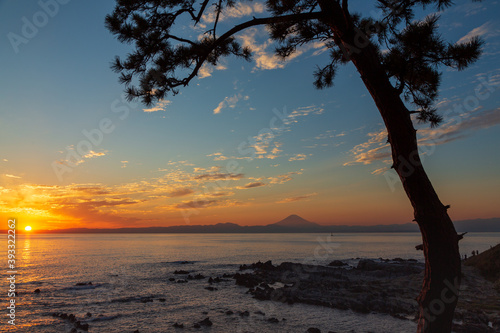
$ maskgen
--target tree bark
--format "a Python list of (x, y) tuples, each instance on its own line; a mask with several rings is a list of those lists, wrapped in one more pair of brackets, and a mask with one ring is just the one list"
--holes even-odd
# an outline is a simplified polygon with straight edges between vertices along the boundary
[(354, 64), (373, 99), (385, 123), (392, 152), (393, 166), (397, 173), (414, 210), (414, 217), (419, 226), (422, 236), (425, 259), (425, 275), (421, 292), (417, 299), (419, 305), (418, 332), (433, 333), (451, 332), (453, 317), (458, 298), (461, 275), (461, 265), (457, 233), (445, 207), (441, 202), (423, 168), (418, 152), (416, 132), (408, 110), (401, 99), (399, 92), (394, 88), (382, 66), (377, 49), (366, 37), (362, 31), (354, 27), (350, 21), (350, 15), (335, 1), (319, 0), (320, 7), (325, 14), (325, 19), (335, 36), (336, 43)]

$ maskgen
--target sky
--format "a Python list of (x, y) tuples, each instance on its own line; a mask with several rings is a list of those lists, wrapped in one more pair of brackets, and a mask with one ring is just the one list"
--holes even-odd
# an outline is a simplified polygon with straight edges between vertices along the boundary
[[(114, 1), (83, 1), (55, 0), (28, 1), (0, 0), (0, 219), (17, 218), (19, 228), (30, 224), (36, 230), (83, 227), (92, 228), (143, 227), (233, 222), (242, 225), (262, 225), (276, 222), (291, 214), (325, 225), (362, 225), (408, 223), (414, 218), (412, 208), (391, 165), (386, 133), (380, 115), (352, 64), (340, 68), (332, 88), (317, 91), (312, 84), (315, 67), (327, 63), (328, 58), (322, 43), (304, 45), (288, 62), (281, 62), (273, 55), (274, 45), (269, 39), (264, 28), (252, 28), (239, 33), (236, 38), (243, 44), (252, 48), (254, 57), (251, 62), (229, 57), (215, 67), (204, 66), (198, 77), (178, 93), (150, 107), (125, 100), (117, 75), (109, 67), (115, 55), (124, 56), (133, 49), (119, 42), (104, 28), (104, 17), (114, 9)], [(484, 55), (466, 71), (444, 70), (437, 106), (445, 121), (437, 129), (417, 123), (422, 160), (442, 202), (451, 205), (450, 215), (454, 220), (500, 217), (500, 157), (497, 149), (500, 138), (500, 25), (498, 1), (473, 2), (464, 0), (441, 12), (440, 31), (445, 39), (453, 43), (480, 36), (485, 40)], [(240, 3), (222, 16), (219, 32), (251, 17), (266, 17), (263, 4), (256, 1)], [(206, 15), (197, 29), (180, 29), (195, 39), (213, 20), (213, 16)], [(356, 8), (354, 2), (350, 10), (378, 16), (376, 9)]]

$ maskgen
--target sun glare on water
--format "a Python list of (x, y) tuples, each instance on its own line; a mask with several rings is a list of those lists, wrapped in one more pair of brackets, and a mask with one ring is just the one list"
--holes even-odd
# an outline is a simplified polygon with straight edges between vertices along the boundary
[(25, 229), (27, 231), (31, 231), (32, 230), (31, 226), (26, 226)]

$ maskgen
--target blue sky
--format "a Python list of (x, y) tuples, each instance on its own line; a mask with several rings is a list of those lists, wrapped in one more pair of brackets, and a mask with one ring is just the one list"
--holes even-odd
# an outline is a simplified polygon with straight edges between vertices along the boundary
[[(278, 62), (272, 55), (273, 46), (263, 29), (253, 29), (240, 33), (237, 38), (255, 51), (252, 62), (227, 57), (217, 68), (205, 67), (199, 77), (175, 96), (169, 96), (159, 105), (149, 107), (124, 101), (117, 77), (108, 67), (115, 55), (125, 56), (132, 48), (118, 42), (104, 27), (104, 17), (113, 10), (114, 1), (0, 1), (1, 60), (0, 153), (0, 215), (19, 216), (39, 229), (75, 226), (135, 226), (192, 224), (207, 224), (230, 221), (242, 224), (262, 224), (274, 222), (292, 213), (323, 224), (363, 224), (406, 223), (412, 220), (411, 208), (390, 166), (381, 118), (352, 64), (340, 69), (333, 88), (318, 91), (312, 86), (314, 68), (328, 61), (321, 45), (309, 45), (287, 63)], [(446, 119), (437, 130), (418, 124), (424, 164), (443, 202), (452, 206), (450, 213), (454, 219), (499, 217), (500, 179), (498, 173), (500, 71), (498, 64), (500, 48), (499, 1), (477, 3), (457, 0), (457, 5), (441, 13), (440, 29), (445, 39), (455, 43), (479, 34), (486, 41), (483, 57), (464, 72), (445, 70), (437, 107)], [(224, 18), (221, 30), (252, 16), (264, 17), (260, 2), (245, 2)], [(227, 173), (234, 177), (223, 182), (220, 177)]]

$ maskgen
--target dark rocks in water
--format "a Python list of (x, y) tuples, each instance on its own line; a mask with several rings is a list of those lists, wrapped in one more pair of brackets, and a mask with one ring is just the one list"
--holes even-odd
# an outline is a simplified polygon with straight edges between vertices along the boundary
[(184, 325), (182, 324), (180, 324), (176, 322), (176, 323), (173, 324), (173, 327), (178, 328), (184, 328)]
[(188, 281), (183, 279), (179, 279), (178, 281), (177, 279), (177, 283), (187, 283)]
[(271, 260), (270, 260), (263, 263), (259, 261), (250, 265), (240, 265), (240, 266), (239, 270), (256, 269), (273, 269), (274, 267), (272, 264)]
[(233, 311), (229, 310), (228, 310), (224, 313), (227, 315), (232, 315), (235, 313)]
[(206, 318), (198, 323), (201, 325), (204, 326), (212, 326), (213, 324), (213, 323), (209, 318), (208, 316), (207, 318)]
[(189, 271), (181, 270), (175, 270), (173, 274), (187, 274), (191, 273)]
[(276, 317), (272, 317), (267, 320), (267, 321), (271, 323), (279, 323), (279, 319), (275, 318)]
[(173, 281), (172, 282), (176, 280), (176, 279), (172, 277), (173, 278), (169, 278), (169, 281)]
[(347, 266), (348, 264), (343, 262), (339, 260), (335, 260), (331, 262), (327, 265), (329, 266), (338, 267)]
[(255, 311), (254, 313), (256, 314), (265, 316), (265, 313), (259, 310), (260, 311)]
[(166, 302), (166, 299), (164, 298), (159, 298), (159, 300), (158, 298), (159, 302)]
[(242, 312), (239, 312), (239, 314), (241, 317), (248, 316), (250, 315), (249, 311), (246, 311), (246, 310)]
[(210, 291), (214, 291), (219, 290), (217, 288), (210, 286), (203, 288)]
[(76, 318), (74, 314), (69, 314), (67, 318), (68, 318), (69, 321), (74, 322), (76, 321)]
[(73, 327), (70, 331), (70, 333), (78, 333), (77, 329)]
[(86, 315), (87, 317), (91, 317), (93, 315), (89, 312), (87, 312)]
[(201, 325), (198, 323), (196, 323), (192, 326), (195, 328), (201, 328)]
[(140, 333), (140, 331), (138, 330), (136, 330), (132, 333)]
[(233, 278), (234, 275), (232, 274), (225, 273), (221, 276), (224, 278)]
[(40, 293), (41, 292), (40, 289), (38, 289), (38, 288), (34, 290), (34, 293)]
[(153, 302), (153, 299), (150, 297), (143, 297), (139, 300), (143, 303)]
[(321, 330), (317, 328), (311, 327), (307, 329), (306, 333), (321, 333)]
[(76, 286), (83, 286), (92, 285), (92, 282), (79, 282), (74, 285)]
[(89, 324), (87, 323), (80, 323), (78, 320), (75, 324), (75, 326), (76, 328), (84, 331), (88, 331), (89, 329)]
[(244, 274), (236, 273), (234, 276), (235, 281), (236, 279), (236, 284), (244, 286), (250, 288), (257, 286), (261, 281), (261, 279), (253, 274), (249, 273)]

